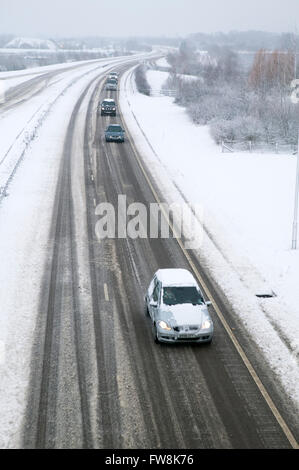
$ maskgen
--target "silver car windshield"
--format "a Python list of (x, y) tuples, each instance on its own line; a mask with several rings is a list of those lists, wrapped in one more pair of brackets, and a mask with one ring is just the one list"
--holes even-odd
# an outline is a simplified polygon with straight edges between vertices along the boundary
[(204, 303), (204, 300), (200, 293), (196, 287), (163, 287), (163, 303), (167, 305), (185, 304), (188, 303), (195, 305), (199, 305)]

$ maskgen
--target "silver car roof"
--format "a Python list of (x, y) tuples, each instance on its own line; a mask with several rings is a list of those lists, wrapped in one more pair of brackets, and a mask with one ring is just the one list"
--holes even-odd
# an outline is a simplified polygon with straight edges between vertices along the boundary
[(198, 287), (198, 283), (196, 281), (194, 277), (188, 270), (180, 268), (170, 268), (166, 269), (159, 269), (155, 274), (157, 278), (161, 281), (162, 285), (167, 286), (194, 286)]

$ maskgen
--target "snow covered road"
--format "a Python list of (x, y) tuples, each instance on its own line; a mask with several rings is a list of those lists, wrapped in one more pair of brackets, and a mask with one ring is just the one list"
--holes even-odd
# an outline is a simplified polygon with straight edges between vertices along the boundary
[(83, 63), (70, 67), (60, 66), (52, 67), (51, 78), (47, 83), (41, 74), (42, 86), (38, 86), (38, 93), (35, 87), (39, 80), (34, 81), (34, 96), (26, 90), (23, 97), (18, 86), (19, 99), (13, 103), (9, 101), (0, 106), (0, 126), (1, 130), (0, 157), (0, 280), (1, 289), (0, 310), (0, 342), (1, 346), (0, 369), (0, 447), (21, 447), (21, 427), (24, 417), (29, 379), (31, 354), (34, 335), (39, 309), (39, 301), (43, 283), (42, 280), (49, 257), (49, 237), (57, 183), (60, 170), (63, 148), (67, 127), (78, 98), (89, 84), (106, 74), (108, 69), (129, 59), (122, 58)]
[[(4, 137), (0, 147), (0, 175), (2, 188), (0, 206), (0, 346), (0, 447), (72, 448), (286, 448), (297, 445), (297, 424), (294, 407), (287, 394), (273, 379), (273, 372), (263, 360), (235, 311), (241, 305), (228, 305), (221, 297), (220, 276), (240, 286), (239, 299), (254, 314), (255, 303), (245, 302), (247, 293), (236, 273), (231, 272), (211, 242), (205, 242), (209, 264), (203, 254), (194, 252), (189, 259), (175, 239), (96, 239), (95, 228), (98, 219), (97, 204), (108, 201), (116, 207), (119, 195), (126, 195), (128, 202), (140, 202), (146, 205), (155, 201), (153, 187), (167, 201), (184, 195), (163, 160), (157, 145), (162, 140), (164, 150), (168, 153), (171, 143), (167, 137), (167, 114), (173, 113), (172, 129), (176, 138), (175, 112), (160, 102), (153, 115), (145, 101), (138, 109), (138, 97), (129, 84), (132, 57), (86, 63), (67, 71), (58, 70), (39, 86), (37, 76), (32, 83), (34, 91), (27, 88), (29, 81), (14, 84), (20, 94), (4, 107), (0, 122)], [(189, 347), (161, 348), (154, 343), (147, 318), (144, 314), (143, 295), (154, 272), (160, 267), (191, 267), (198, 272), (216, 300), (211, 308), (215, 329), (215, 340), (210, 347)], [(109, 66), (124, 74), (120, 87), (121, 112), (114, 118), (100, 117), (97, 111), (98, 102), (108, 94), (102, 88)], [(229, 331), (234, 332), (276, 404), (270, 405), (231, 339)], [(106, 143), (103, 138), (105, 126), (111, 122), (122, 122), (129, 130), (125, 144)], [(220, 309), (230, 326), (227, 331), (216, 312)], [(292, 399), (296, 398), (291, 377), (288, 384)], [(267, 335), (269, 322), (261, 321)], [(142, 114), (148, 114), (148, 121), (141, 122)], [(213, 280), (210, 275), (213, 262), (215, 267)], [(176, 139), (171, 151), (175, 155)]]

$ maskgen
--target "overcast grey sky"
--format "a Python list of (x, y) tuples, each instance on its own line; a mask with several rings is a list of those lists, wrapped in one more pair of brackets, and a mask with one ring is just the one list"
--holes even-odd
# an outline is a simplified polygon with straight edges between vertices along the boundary
[(0, 33), (11, 33), (30, 36), (42, 35), (49, 36), (77, 36), (88, 35), (111, 36), (132, 36), (151, 35), (180, 36), (195, 32), (209, 32), (237, 30), (261, 30), (277, 32), (295, 31), (297, 17), (299, 23), (299, 0), (0, 0)]

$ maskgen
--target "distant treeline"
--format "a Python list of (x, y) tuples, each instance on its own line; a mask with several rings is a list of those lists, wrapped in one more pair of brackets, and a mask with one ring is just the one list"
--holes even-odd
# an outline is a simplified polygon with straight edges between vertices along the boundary
[[(56, 44), (59, 49), (73, 50), (100, 49), (113, 49), (121, 51), (152, 51), (151, 43), (152, 41), (141, 38), (123, 38), (115, 37), (117, 38), (109, 37), (82, 37), (78, 38), (74, 37), (61, 37), (57, 38), (47, 38)], [(0, 34), (0, 48), (2, 48), (17, 36), (14, 35)], [(176, 40), (177, 45), (180, 44)], [(166, 41), (167, 44), (169, 41)]]
[(291, 33), (276, 33), (261, 31), (230, 31), (232, 32), (225, 33), (219, 32), (211, 34), (201, 33), (197, 33), (193, 34), (188, 37), (189, 42), (193, 43), (196, 48), (206, 50), (213, 46), (225, 46), (235, 50), (258, 51), (260, 48), (270, 50), (280, 49), (286, 50), (293, 48), (294, 40), (296, 40), (299, 44), (299, 35), (295, 35)]
[[(50, 38), (65, 49), (75, 49), (104, 48), (112, 46), (116, 49), (139, 50), (149, 50), (154, 46), (158, 45), (178, 48), (183, 40), (188, 40), (195, 48), (199, 49), (206, 50), (214, 46), (225, 46), (235, 50), (257, 51), (261, 48), (270, 50), (279, 49), (289, 49), (294, 40), (295, 36), (299, 43), (299, 37), (291, 33), (276, 33), (260, 31), (233, 31), (226, 33), (219, 32), (215, 33), (203, 33), (199, 32), (183, 37), (169, 37), (163, 36), (159, 37), (155, 36), (133, 37), (103, 37), (99, 36), (83, 37), (78, 38), (74, 37), (62, 37)], [(0, 48), (16, 37), (12, 34), (0, 34)]]
[[(277, 50), (269, 51), (262, 49), (256, 52), (253, 62), (247, 71), (241, 66), (238, 54), (226, 47), (211, 48), (209, 55), (205, 57), (197, 52), (192, 45), (185, 41), (181, 45), (178, 52), (169, 54), (168, 61), (171, 66), (171, 73), (164, 89), (175, 89), (176, 102), (186, 107), (191, 118), (196, 123), (210, 126), (212, 135), (217, 143), (223, 141), (243, 141), (271, 143), (275, 142), (295, 145), (297, 141), (299, 116), (299, 104), (294, 104), (290, 99), (291, 90), (290, 85), (295, 76), (299, 76), (299, 63), (297, 59), (297, 71), (294, 51), (290, 50), (286, 51)], [(196, 79), (191, 81), (184, 79), (183, 74), (193, 75)]]

